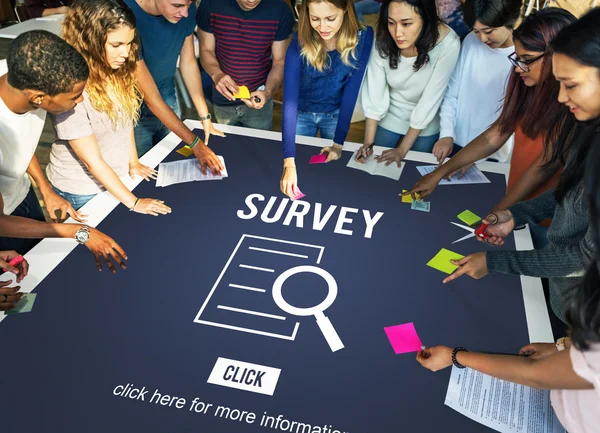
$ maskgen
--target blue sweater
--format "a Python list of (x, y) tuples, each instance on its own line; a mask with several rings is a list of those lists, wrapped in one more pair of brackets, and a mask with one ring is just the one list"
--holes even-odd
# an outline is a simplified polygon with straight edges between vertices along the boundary
[(320, 72), (314, 68), (301, 56), (297, 33), (295, 34), (286, 54), (284, 77), (283, 117), (282, 127), (283, 139), (283, 158), (295, 157), (295, 136), (298, 110), (319, 113), (327, 113), (340, 108), (339, 118), (334, 138), (334, 143), (343, 144), (346, 138), (354, 109), (373, 43), (374, 34), (372, 28), (368, 28), (359, 32), (359, 41), (355, 50), (356, 60), (350, 57), (351, 65), (345, 65), (342, 61), (340, 53), (336, 50), (330, 52), (328, 66), (324, 71)]

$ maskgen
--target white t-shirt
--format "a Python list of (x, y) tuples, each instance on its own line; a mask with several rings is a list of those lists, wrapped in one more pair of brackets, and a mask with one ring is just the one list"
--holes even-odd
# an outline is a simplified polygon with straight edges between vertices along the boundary
[(401, 56), (396, 70), (389, 67), (389, 59), (381, 57), (374, 43), (367, 69), (361, 100), (365, 117), (378, 120), (380, 126), (395, 133), (405, 135), (410, 127), (421, 130), (421, 136), (430, 136), (439, 133), (439, 108), (447, 88), (448, 82), (457, 62), (460, 50), (460, 39), (450, 28), (448, 33), (429, 53), (429, 62), (415, 72), (413, 68), (417, 57), (406, 58)]
[[(9, 110), (0, 97), (0, 189), (4, 202), (4, 214), (9, 215), (16, 209), (25, 198), (30, 188), (30, 182), (26, 173), (42, 133), (46, 117), (46, 111), (40, 108), (23, 114), (16, 114)], [(7, 67), (6, 60), (0, 60), (0, 76), (7, 74)]]
[(600, 429), (600, 343), (590, 344), (590, 350), (582, 352), (571, 346), (570, 355), (574, 371), (578, 375), (593, 385), (594, 389), (584, 390), (551, 390), (551, 398), (553, 407), (563, 427), (570, 433), (597, 433)]
[[(507, 56), (514, 52), (514, 47), (502, 48), (492, 48), (481, 42), (472, 31), (464, 39), (458, 61), (449, 83), (448, 88), (440, 109), (440, 138), (447, 137), (452, 137), (455, 143), (463, 147), (483, 132), (497, 120), (500, 116), (508, 80), (512, 66)], [(497, 159), (502, 162), (508, 161), (512, 150), (513, 142), (512, 137), (500, 150), (489, 157)]]

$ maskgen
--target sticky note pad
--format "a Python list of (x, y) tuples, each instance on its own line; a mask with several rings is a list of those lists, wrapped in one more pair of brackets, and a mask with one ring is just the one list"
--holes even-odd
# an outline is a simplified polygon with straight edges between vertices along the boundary
[(458, 266), (452, 264), (449, 260), (459, 260), (465, 257), (464, 256), (446, 249), (442, 248), (426, 265), (429, 266), (440, 271), (448, 274), (452, 274), (458, 267)]
[[(405, 203), (412, 203), (413, 201), (411, 195), (405, 195), (407, 196), (402, 196), (402, 202)], [(403, 193), (407, 192), (407, 190), (402, 190), (402, 194)]]
[(457, 215), (458, 219), (470, 226), (482, 220), (481, 219), (480, 217), (469, 210), (466, 210)]
[(410, 323), (404, 324), (383, 328), (390, 342), (395, 353), (398, 354), (413, 352), (417, 352), (421, 350), (422, 344), (414, 326), (414, 323)]
[(327, 155), (325, 154), (321, 154), (319, 155), (315, 155), (311, 156), (309, 163), (310, 164), (316, 164), (325, 163), (327, 158)]
[(26, 313), (31, 311), (36, 298), (37, 294), (31, 293), (27, 293), (29, 294), (24, 294), (14, 308), (5, 312), (7, 314), (13, 314)]
[(184, 146), (177, 150), (176, 152), (184, 156), (184, 157), (188, 157), (192, 155), (193, 154), (192, 149), (186, 146)]
[(235, 94), (234, 95), (235, 98), (242, 99), (249, 99), (251, 95), (247, 87), (245, 86), (239, 86), (239, 93)]

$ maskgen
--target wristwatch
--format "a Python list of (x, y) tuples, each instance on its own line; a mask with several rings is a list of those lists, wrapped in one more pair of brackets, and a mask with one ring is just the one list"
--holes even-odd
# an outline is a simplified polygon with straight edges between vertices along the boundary
[(75, 234), (75, 240), (79, 243), (83, 245), (88, 241), (90, 236), (89, 227), (85, 225), (83, 225)]
[(209, 113), (205, 116), (203, 116), (199, 117), (199, 121), (201, 121), (210, 120), (211, 118), (211, 114)]

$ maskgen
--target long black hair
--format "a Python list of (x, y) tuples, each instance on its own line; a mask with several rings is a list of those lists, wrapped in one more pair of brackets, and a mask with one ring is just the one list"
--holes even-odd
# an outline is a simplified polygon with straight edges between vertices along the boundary
[(600, 342), (600, 263), (599, 259), (600, 243), (600, 144), (590, 150), (585, 169), (585, 186), (589, 202), (589, 221), (592, 231), (595, 248), (595, 254), (581, 283), (573, 289), (569, 298), (565, 318), (567, 323), (570, 327), (570, 336), (575, 347), (580, 350), (588, 350), (590, 343)]
[(504, 27), (513, 28), (520, 16), (523, 5), (523, 0), (467, 0), (463, 7), (465, 23), (471, 28), (473, 27), (475, 22), (477, 21), (486, 26), (493, 28)]
[[(561, 137), (553, 148), (553, 152), (549, 164), (559, 161), (564, 165), (568, 161), (556, 189), (556, 197), (559, 202), (571, 191), (582, 182), (587, 157), (593, 142), (600, 142), (600, 117), (586, 122), (579, 122), (575, 130), (565, 130), (561, 133)], [(554, 52), (565, 55), (584, 65), (596, 68), (600, 75), (600, 8), (595, 8), (575, 22), (562, 30), (550, 43)], [(569, 159), (568, 158), (570, 151), (577, 153)], [(595, 96), (600, 99), (600, 94)]]
[(382, 4), (378, 21), (376, 36), (376, 44), (381, 58), (389, 58), (389, 64), (391, 69), (396, 69), (400, 60), (400, 50), (396, 44), (395, 40), (388, 29), (389, 7), (391, 3), (405, 3), (418, 13), (423, 22), (423, 26), (415, 44), (417, 52), (417, 58), (414, 65), (414, 70), (417, 71), (429, 61), (429, 53), (435, 46), (439, 37), (439, 25), (441, 22), (438, 15), (435, 0), (384, 0)]

